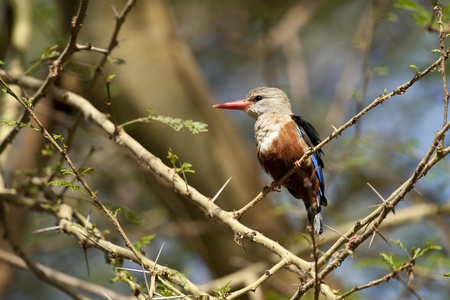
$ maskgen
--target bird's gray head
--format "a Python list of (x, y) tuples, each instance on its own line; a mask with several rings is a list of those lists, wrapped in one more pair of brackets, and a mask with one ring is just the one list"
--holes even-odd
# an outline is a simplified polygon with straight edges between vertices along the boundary
[(290, 102), (286, 94), (281, 90), (277, 88), (265, 87), (259, 87), (249, 92), (248, 96), (243, 100), (234, 101), (225, 103), (217, 104), (213, 106), (215, 108), (244, 110), (248, 115), (256, 119), (262, 115), (276, 113), (287, 115), (292, 114)]
[(251, 104), (246, 108), (244, 110), (247, 114), (256, 119), (260, 116), (266, 113), (278, 113), (287, 115), (292, 114), (290, 102), (286, 94), (281, 90), (277, 88), (265, 87), (260, 87), (250, 91), (246, 99)]

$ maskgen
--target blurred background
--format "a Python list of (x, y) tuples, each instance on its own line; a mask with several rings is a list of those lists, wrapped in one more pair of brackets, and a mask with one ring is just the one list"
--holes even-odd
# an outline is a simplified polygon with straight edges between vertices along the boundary
[[(167, 154), (170, 147), (183, 162), (192, 163), (195, 174), (187, 174), (187, 182), (206, 196), (213, 197), (229, 177), (233, 178), (215, 203), (226, 210), (240, 209), (272, 181), (257, 163), (253, 134), (254, 121), (242, 112), (212, 110), (214, 103), (243, 99), (251, 89), (262, 85), (282, 88), (290, 97), (294, 113), (310, 121), (323, 139), (379, 96), (412, 79), (416, 71), (411, 65), (422, 71), (438, 59), (439, 35), (426, 27), (432, 21), (433, 1), (330, 1), (233, 1), (178, 1), (149, 0), (136, 2), (118, 37), (118, 45), (111, 55), (115, 60), (104, 68), (105, 75), (116, 74), (111, 86), (111, 106), (107, 106), (105, 81), (101, 79), (91, 88), (91, 79), (102, 54), (90, 52), (76, 53), (66, 65), (58, 84), (87, 98), (106, 114), (115, 113), (118, 124), (147, 115), (147, 108), (159, 115), (190, 119), (208, 124), (208, 132), (193, 134), (186, 130), (178, 132), (166, 125), (155, 122), (130, 125), (125, 129), (149, 150), (170, 165)], [(236, 289), (252, 282), (277, 261), (267, 250), (244, 240), (243, 248), (234, 242), (232, 233), (160, 182), (95, 126), (84, 119), (76, 133), (70, 153), (75, 162), (95, 167), (97, 175), (88, 177), (90, 185), (111, 208), (122, 207), (120, 221), (133, 241), (150, 234), (157, 236), (145, 250), (148, 257), (154, 259), (163, 243), (164, 247), (159, 262), (183, 272), (203, 289), (218, 288), (226, 283), (214, 280), (243, 269), (247, 275), (232, 281), (231, 286)], [(436, 70), (412, 86), (404, 95), (394, 97), (369, 112), (355, 125), (324, 147), (326, 193), (330, 205), (322, 211), (325, 223), (344, 232), (357, 220), (369, 214), (381, 201), (367, 183), (386, 198), (409, 177), (429, 147), (435, 132), (442, 127), (444, 106), (441, 74)], [(446, 158), (436, 166), (396, 208), (408, 217), (398, 220), (391, 214), (389, 225), (380, 230), (385, 239), (400, 240), (407, 248), (440, 245), (443, 250), (430, 252), (417, 262), (413, 286), (424, 299), (444, 299), (450, 292), (448, 281), (450, 240), (448, 211), (423, 219), (414, 209), (418, 204), (448, 205), (450, 201), (450, 163)], [(37, 61), (47, 46), (56, 46), (60, 52), (67, 43), (72, 15), (76, 14), (78, 2), (9, 0), (0, 2), (0, 58), (7, 63), (2, 68), (20, 75)], [(98, 250), (86, 251), (92, 275), (88, 278), (83, 253), (74, 239), (54, 232), (32, 233), (37, 229), (54, 225), (54, 219), (46, 215), (13, 208), (12, 220), (25, 251), (36, 261), (51, 267), (128, 294), (126, 285), (108, 282), (114, 273)], [(310, 259), (308, 244), (300, 235), (306, 228), (304, 205), (284, 191), (270, 195), (243, 217), (242, 223), (273, 239), (305, 259)], [(397, 264), (407, 260), (401, 249), (377, 236), (369, 247), (367, 242), (338, 269), (327, 277), (326, 283), (336, 290), (345, 291), (391, 272), (378, 253), (393, 254)], [(43, 176), (54, 158), (41, 155), (46, 142), (35, 132), (23, 129), (12, 145), (0, 155), (4, 187), (24, 186), (31, 176)], [(121, 10), (126, 1), (91, 1), (78, 42), (107, 49), (115, 24), (114, 9)], [(0, 292), (4, 299), (69, 299), (66, 295), (42, 283), (29, 273), (2, 265)], [(67, 136), (78, 112), (47, 98), (35, 108), (51, 131)], [(282, 271), (262, 285), (257, 295), (269, 299), (289, 299), (295, 292), (299, 279), (289, 271)], [(393, 280), (355, 294), (355, 299), (417, 299), (399, 281)], [(65, 200), (89, 215), (101, 230), (110, 229), (109, 240), (123, 244), (104, 216), (81, 194), (67, 191)], [(15, 103), (0, 98), (2, 119), (16, 119), (20, 112)], [(42, 62), (27, 75), (46, 77), (46, 63)], [(321, 247), (324, 252), (333, 241), (326, 230)], [(18, 19), (24, 23), (19, 32), (13, 32)], [(448, 1), (441, 1), (446, 9)]]

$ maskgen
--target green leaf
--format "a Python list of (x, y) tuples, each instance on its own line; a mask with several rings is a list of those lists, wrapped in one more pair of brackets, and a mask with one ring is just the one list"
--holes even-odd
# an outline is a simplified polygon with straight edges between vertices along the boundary
[(174, 168), (177, 173), (195, 173), (195, 171), (191, 169), (192, 166), (193, 165), (187, 162), (183, 162), (181, 165), (181, 169), (176, 166), (176, 163), (179, 158), (173, 151), (171, 148), (169, 148), (167, 157), (171, 163), (173, 168)]
[(22, 97), (22, 101), (24, 101), (27, 106), (30, 107), (32, 106), (32, 103), (34, 99), (35, 98), (31, 97), (28, 99), (26, 97)]
[(110, 56), (108, 56), (108, 60), (112, 63), (118, 65), (122, 65), (126, 63), (124, 59), (118, 58), (114, 58)]
[(39, 130), (36, 127), (31, 124), (24, 123), (13, 120), (2, 120), (2, 122), (1, 126), (16, 126), (20, 128), (25, 127), (31, 128), (37, 130)]
[(428, 24), (432, 19), (432, 12), (427, 10), (427, 9), (420, 5), (415, 2), (408, 0), (399, 0), (395, 1), (394, 6), (395, 7), (410, 11), (413, 13), (413, 18), (417, 20), (416, 21), (417, 25), (424, 26)]
[(137, 250), (138, 250), (144, 247), (149, 244), (150, 244), (151, 240), (155, 237), (154, 233), (153, 235), (150, 235), (142, 237), (140, 240), (133, 244), (133, 247)]
[(91, 167), (83, 166), (78, 169), (78, 170), (81, 175), (87, 174), (85, 175), (91, 175), (95, 174), (96, 171), (95, 168)]
[(419, 248), (413, 247), (411, 249), (411, 255), (410, 257), (414, 258), (412, 259), (416, 258), (419, 253), (420, 253), (421, 249), (419, 246)]
[(108, 76), (107, 79), (108, 82), (110, 82), (117, 76), (114, 74), (112, 74)]
[(353, 250), (349, 249), (344, 249), (344, 252), (348, 253), (351, 257), (351, 258), (355, 258), (355, 254)]
[(411, 254), (413, 258), (414, 259), (418, 258), (424, 255), (427, 251), (432, 250), (441, 250), (442, 248), (441, 246), (435, 245), (430, 245), (424, 248), (425, 249), (417, 248), (417, 250), (414, 246), (411, 250)]
[(62, 180), (58, 180), (60, 181), (51, 181), (47, 184), (59, 187), (70, 187), (74, 192), (74, 190), (81, 191), (81, 190), (80, 186), (68, 181)]
[(175, 131), (179, 131), (184, 127), (185, 127), (195, 134), (201, 132), (205, 132), (207, 131), (206, 126), (207, 128), (207, 124), (190, 120), (183, 120), (179, 118), (175, 118), (166, 116), (155, 115), (151, 110), (147, 109), (148, 116), (149, 120), (152, 120), (161, 122), (167, 125), (172, 127)]
[(63, 150), (64, 149), (66, 149), (66, 146), (64, 142), (65, 139), (64, 138), (62, 135), (53, 134), (52, 137), (53, 135), (53, 139), (58, 140), (61, 142)]
[(310, 236), (304, 233), (303, 234), (302, 232), (301, 237), (307, 241), (310, 245), (312, 244), (310, 238)]
[(72, 169), (68, 168), (63, 168), (65, 169), (61, 169), (60, 172), (63, 175), (69, 175), (76, 176)]
[(118, 209), (114, 209), (116, 210), (112, 213), (114, 217), (117, 217), (118, 214), (121, 210), (121, 208), (116, 208)]
[(414, 65), (410, 65), (411, 68), (415, 69), (417, 73), (421, 73), (420, 72), (416, 66)]
[(119, 125), (119, 127), (124, 127), (136, 123), (156, 121), (163, 123), (171, 127), (176, 131), (180, 131), (181, 129), (186, 128), (194, 134), (207, 131), (207, 124), (190, 120), (183, 120), (183, 119), (157, 115), (151, 111), (152, 110), (147, 109), (148, 116), (144, 118), (135, 119)]
[(59, 198), (54, 206), (50, 204), (40, 204), (40, 205), (42, 208), (51, 210), (55, 212), (58, 210), (62, 202), (61, 198), (60, 200)]
[[(195, 173), (195, 171), (189, 168), (193, 167), (191, 166), (193, 165), (187, 162), (185, 162), (183, 163), (181, 168), (183, 172), (188, 173)], [(177, 171), (178, 173), (178, 170)]]
[(105, 203), (105, 206), (110, 210), (113, 215), (117, 217), (118, 215), (130, 222), (137, 225), (143, 225), (144, 223), (144, 219), (136, 212), (126, 207), (120, 206), (110, 203)]
[[(125, 274), (126, 279), (130, 280), (134, 282), (136, 282), (136, 277), (130, 273), (126, 271), (122, 270), (120, 271), (124, 276)], [(121, 277), (121, 281), (122, 281), (126, 282), (125, 278)]]
[(58, 46), (56, 45), (52, 46), (48, 46), (44, 47), (43, 51), (39, 59), (36, 59), (31, 67), (30, 67), (24, 72), (24, 76), (25, 75), (29, 73), (36, 68), (43, 62), (50, 59), (57, 57), (60, 55), (60, 52), (56, 50)]
[(225, 286), (222, 287), (218, 290), (214, 289), (210, 289), (215, 293), (215, 295), (221, 299), (225, 299), (228, 293), (231, 289), (228, 285), (231, 283), (231, 280), (227, 282)]
[(173, 151), (170, 147), (168, 151), (168, 155), (167, 157), (171, 163), (174, 169), (175, 168), (176, 168), (175, 162), (176, 164), (176, 162), (179, 158)]
[(444, 276), (446, 277), (450, 277), (450, 273), (445, 273)]
[(60, 52), (56, 50), (58, 47), (58, 45), (53, 45), (55, 46), (45, 46), (43, 53), (41, 56), (41, 61), (49, 59), (56, 57), (60, 55)]
[(384, 253), (380, 253), (380, 254), (385, 262), (386, 262), (393, 268), (394, 268), (394, 264), (393, 259), (391, 255), (388, 255)]
[(412, 258), (409, 255), (409, 254), (406, 248), (401, 242), (400, 240), (394, 241), (396, 240), (390, 239), (391, 242), (399, 246), (408, 257), (408, 258)]
[(434, 53), (441, 53), (441, 50), (439, 49), (432, 49), (431, 52)]
[(52, 144), (45, 144), (44, 147), (44, 149), (41, 149), (41, 155), (46, 156), (52, 156), (54, 152), (54, 148)]
[[(167, 297), (176, 296), (169, 288), (164, 285), (159, 284), (157, 285), (156, 286), (156, 291), (163, 297)], [(170, 299), (172, 298), (168, 298), (166, 299)], [(167, 281), (166, 282), (167, 284)]]

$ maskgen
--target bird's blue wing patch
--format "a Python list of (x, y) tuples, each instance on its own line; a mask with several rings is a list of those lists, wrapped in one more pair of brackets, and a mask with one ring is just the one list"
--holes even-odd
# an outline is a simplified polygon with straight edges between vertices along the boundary
[[(322, 167), (317, 158), (315, 153), (314, 152), (311, 156), (312, 161), (315, 169), (316, 177), (318, 178), (319, 182), (319, 191), (318, 204), (320, 207), (320, 200), (325, 199), (324, 190), (324, 179), (322, 169)], [(298, 126), (296, 126), (297, 131), (302, 139), (308, 144), (304, 137), (302, 132)]]
[(319, 190), (319, 198), (321, 198), (325, 197), (323, 191), (324, 180), (323, 175), (322, 169), (317, 159), (315, 154), (312, 154), (311, 156), (315, 169), (316, 175), (319, 180), (320, 185)]

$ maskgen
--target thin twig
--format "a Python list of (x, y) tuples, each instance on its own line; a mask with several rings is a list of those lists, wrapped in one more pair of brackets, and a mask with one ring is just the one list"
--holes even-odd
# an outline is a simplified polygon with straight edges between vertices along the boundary
[(8, 241), (16, 255), (20, 257), (26, 264), (28, 268), (37, 278), (50, 285), (58, 289), (68, 295), (74, 299), (81, 300), (87, 300), (90, 299), (76, 292), (67, 285), (61, 282), (50, 276), (37, 264), (28, 257), (16, 243), (13, 239), (13, 235), (8, 224), (7, 211), (6, 202), (0, 202), (0, 220), (2, 223), (4, 231), (4, 236)]
[[(72, 276), (36, 262), (36, 266), (40, 268), (45, 274), (53, 280), (72, 287), (78, 290), (87, 292), (96, 295), (101, 295), (105, 293), (112, 297), (116, 300), (129, 300), (136, 299), (135, 297), (129, 296), (120, 295), (114, 291), (104, 287)], [(14, 266), (25, 270), (29, 270), (26, 263), (18, 256), (4, 250), (0, 249), (0, 260)]]
[[(46, 78), (38, 88), (32, 97), (34, 106), (36, 106), (38, 103), (46, 94), (58, 77), (59, 71), (64, 63), (66, 62), (76, 49), (76, 40), (85, 18), (89, 0), (81, 0), (80, 3), (77, 14), (73, 17), (71, 32), (68, 43), (65, 48), (56, 60), (49, 63), (49, 72)], [(20, 129), (21, 128), (17, 127), (12, 131), (10, 132), (0, 144), (0, 155), (5, 150), (6, 146), (14, 140)], [(22, 123), (28, 123), (30, 117), (27, 111), (25, 112), (18, 122)]]
[(420, 300), (424, 300), (417, 292), (413, 287), (412, 287), (397, 274), (396, 274), (395, 278), (405, 286), (410, 292), (416, 296), (416, 298)]
[(240, 290), (230, 293), (227, 297), (227, 299), (234, 299), (242, 296), (250, 291), (255, 291), (257, 287), (258, 287), (267, 280), (273, 275), (280, 270), (289, 263), (288, 259), (284, 258), (283, 258), (276, 264), (271, 268), (270, 269), (265, 271), (263, 275), (256, 280), (256, 281)]
[(389, 281), (392, 278), (396, 278), (398, 275), (398, 273), (402, 272), (409, 269), (413, 266), (413, 263), (409, 262), (407, 262), (397, 269), (386, 275), (381, 278), (372, 281), (362, 286), (356, 286), (352, 289), (351, 290), (341, 294), (342, 295), (338, 295), (336, 299), (340, 300), (343, 299), (356, 292), (365, 289), (375, 286), (381, 283)]
[[(174, 176), (167, 167), (156, 157), (144, 149), (132, 139), (123, 131), (118, 131), (115, 141), (125, 145), (144, 163), (148, 166), (149, 170), (172, 185), (177, 192), (206, 210), (211, 215), (225, 224), (243, 237), (260, 244), (281, 256), (287, 254), (294, 264), (306, 272), (311, 274), (312, 267), (310, 263), (297, 258), (284, 248), (251, 229), (242, 225), (229, 215), (233, 215), (221, 210), (213, 203), (193, 188), (189, 187), (189, 194), (184, 183), (178, 175)], [(422, 72), (416, 74), (414, 78), (405, 84), (398, 87), (389, 94), (377, 97), (372, 103), (357, 115), (335, 131), (317, 146), (306, 153), (299, 161), (300, 163), (331, 140), (340, 134), (347, 128), (353, 125), (368, 111), (393, 96), (403, 94), (415, 82), (430, 72), (443, 60), (448, 59), (449, 49), (444, 55), (428, 68)], [(114, 137), (114, 125), (109, 122), (107, 118), (82, 98), (57, 88), (53, 88), (49, 91), (57, 98), (77, 108), (88, 116), (109, 134)], [(381, 206), (366, 218), (357, 224), (345, 235), (348, 240), (341, 238), (330, 250), (337, 249), (333, 247), (339, 247), (348, 242), (348, 250), (354, 249), (367, 238), (366, 234), (358, 237), (351, 237), (361, 228), (361, 224), (366, 224), (376, 219), (374, 226), (378, 226), (391, 210), (385, 206)], [(428, 170), (438, 162), (442, 157), (431, 157), (437, 145), (424, 158), (411, 178), (389, 197), (386, 201), (391, 205), (397, 204), (412, 187), (417, 180), (424, 176)], [(318, 265), (324, 265), (330, 257), (330, 251), (319, 259)], [(324, 276), (338, 265), (330, 265), (320, 273), (320, 277)], [(449, 129), (446, 124), (435, 136), (435, 141), (439, 141), (442, 132)], [(341, 263), (348, 254), (342, 254), (336, 261)], [(306, 283), (305, 289), (312, 287)], [(371, 234), (370, 229), (366, 232)]]
[(83, 50), (96, 52), (107, 55), (109, 54), (109, 50), (96, 47), (89, 43), (85, 44), (87, 45), (82, 45), (76, 44), (76, 50), (79, 51), (83, 51)]
[(105, 50), (109, 53), (106, 55), (104, 55), (98, 65), (97, 65), (95, 74), (91, 81), (89, 86), (87, 89), (87, 94), (90, 95), (95, 86), (96, 82), (98, 79), (98, 75), (106, 63), (109, 55), (118, 45), (118, 41), (117, 39), (120, 31), (129, 13), (136, 3), (136, 0), (128, 0), (124, 6), (121, 12), (119, 13), (114, 5), (112, 5), (112, 9), (115, 16), (116, 20), (115, 26), (112, 34), (110, 40), (108, 47)]
[[(443, 19), (443, 11), (441, 5), (438, 0), (434, 9), (437, 16), (439, 27), (439, 38), (441, 58), (444, 58), (445, 52), (444, 53), (445, 46), (445, 38), (446, 34), (444, 30)], [(443, 127), (447, 122), (448, 108), (448, 104), (450, 95), (447, 88), (447, 85), (445, 69), (445, 60), (441, 59), (440, 66), (441, 75), (442, 79), (442, 83), (444, 95), (444, 108)], [(444, 135), (437, 151), (442, 151), (445, 141), (445, 135)]]

